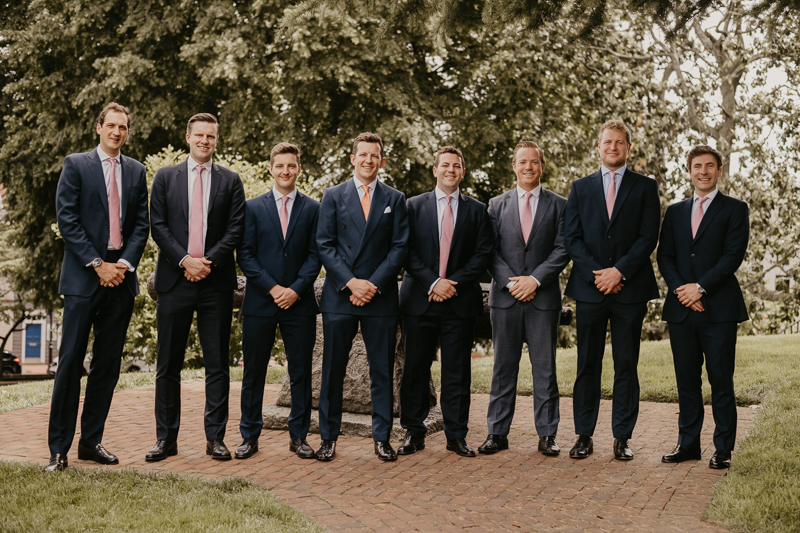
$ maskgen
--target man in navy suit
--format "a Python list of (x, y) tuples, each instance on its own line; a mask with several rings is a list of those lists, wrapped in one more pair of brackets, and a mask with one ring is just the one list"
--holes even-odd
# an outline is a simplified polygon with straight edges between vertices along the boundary
[(687, 155), (687, 165), (695, 190), (692, 197), (672, 205), (666, 210), (657, 257), (659, 268), (669, 288), (664, 305), (663, 318), (668, 324), (679, 397), (679, 440), (675, 449), (661, 458), (663, 462), (672, 463), (701, 458), (700, 434), (704, 416), (701, 374), (704, 360), (712, 392), (712, 406), (715, 423), (714, 441), (715, 451), (708, 465), (713, 469), (729, 468), (736, 437), (737, 415), (733, 380), (738, 323), (748, 320), (747, 308), (735, 273), (743, 261), (749, 241), (749, 213), (747, 204), (725, 195), (717, 189), (717, 180), (722, 176), (722, 155), (712, 147), (701, 145), (693, 148)]
[(564, 241), (573, 264), (565, 294), (576, 300), (577, 350), (578, 356), (573, 408), (577, 441), (570, 453), (570, 458), (583, 459), (593, 452), (592, 438), (596, 425), (600, 401), (602, 363), (609, 320), (615, 373), (613, 390), (612, 421), (615, 459), (631, 460), (633, 456), (629, 443), (638, 416), (639, 398), (638, 364), (642, 326), (649, 300), (660, 297), (650, 257), (657, 243), (660, 219), (660, 204), (656, 181), (627, 169), (626, 164), (632, 145), (628, 128), (620, 121), (611, 120), (601, 126), (598, 149), (602, 162), (600, 171), (573, 182), (565, 211)]
[(441, 346), (441, 389), (440, 400), (448, 449), (463, 457), (474, 457), (475, 453), (465, 440), (468, 428), (471, 376), (471, 358), (475, 318), (483, 313), (483, 299), (479, 279), (487, 268), (492, 248), (492, 233), (486, 205), (461, 194), (458, 187), (464, 176), (465, 164), (461, 151), (451, 146), (444, 146), (435, 156), (433, 171), (437, 185), (434, 191), (409, 199), (407, 203), (410, 233), (409, 250), (405, 273), (400, 290), (400, 308), (403, 314), (403, 325), (405, 360), (401, 388), (401, 424), (407, 431), (405, 442), (396, 450), (399, 455), (412, 454), (424, 448), (426, 431), (424, 422), (429, 413), (431, 366), (436, 357), (437, 343)]
[(316, 316), (319, 312), (313, 285), (321, 266), (317, 252), (316, 235), (320, 203), (296, 190), (295, 184), (301, 169), (299, 147), (283, 142), (273, 147), (270, 156), (270, 170), (275, 184), (271, 191), (247, 202), (245, 209), (245, 227), (244, 238), (237, 254), (239, 264), (247, 279), (247, 288), (242, 308), (244, 373), (242, 385), (240, 430), (243, 441), (234, 454), (237, 459), (249, 458), (258, 450), (258, 441), (263, 425), (262, 411), (264, 388), (268, 365), (275, 339), (276, 328), (280, 326), (290, 378), (291, 410), (288, 420), (290, 439), (289, 449), (302, 458), (314, 458), (314, 451), (306, 442), (312, 407), (312, 358), (316, 335)]
[(101, 112), (95, 129), (101, 139), (99, 146), (90, 152), (69, 155), (65, 160), (56, 195), (56, 205), (58, 225), (65, 247), (59, 290), (64, 296), (63, 333), (51, 404), (48, 439), (51, 455), (46, 471), (60, 471), (68, 467), (67, 454), (73, 441), (78, 413), (81, 376), (90, 330), (94, 331), (93, 356), (85, 394), (78, 451), (78, 459), (95, 461), (101, 464), (118, 464), (118, 459), (101, 445), (104, 427), (119, 374), (126, 334), (139, 288), (136, 271), (149, 235), (146, 173), (142, 163), (121, 155), (120, 150), (130, 134), (131, 119), (128, 109), (116, 103), (108, 103)]
[(146, 461), (158, 461), (177, 454), (177, 439), (180, 423), (180, 373), (183, 366), (187, 342), (195, 311), (197, 315), (197, 329), (206, 371), (206, 403), (204, 413), (207, 454), (218, 460), (228, 460), (232, 457), (223, 442), (228, 416), (229, 376), (229, 350), (233, 297), (237, 282), (234, 252), (241, 242), (244, 228), (244, 190), (239, 175), (211, 161), (219, 135), (219, 126), (215, 117), (207, 112), (192, 116), (187, 125), (186, 139), (191, 153), (186, 162), (158, 170), (153, 182), (150, 207), (152, 235), (159, 249), (154, 285), (158, 293), (157, 312), (158, 343), (155, 408), (157, 443), (146, 455)]
[(353, 340), (360, 326), (366, 348), (371, 379), (372, 425), (375, 452), (382, 461), (395, 461), (397, 456), (389, 442), (392, 425), (392, 378), (396, 345), (397, 318), (399, 313), (397, 276), (406, 259), (409, 234), (405, 195), (377, 180), (379, 170), (385, 163), (382, 139), (374, 133), (361, 133), (355, 138), (350, 160), (354, 168), (353, 178), (326, 190), (322, 202), (317, 233), (319, 252), (326, 274), (320, 307), (323, 317), (324, 349), (319, 411), (321, 442), (316, 454), (317, 460), (328, 461), (333, 459), (341, 425), (344, 376)]

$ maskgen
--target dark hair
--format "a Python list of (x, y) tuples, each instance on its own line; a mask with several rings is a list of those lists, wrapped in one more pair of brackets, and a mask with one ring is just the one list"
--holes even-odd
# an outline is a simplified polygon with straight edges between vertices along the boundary
[(620, 131), (625, 133), (626, 137), (627, 144), (631, 145), (631, 133), (628, 127), (622, 121), (618, 120), (609, 120), (604, 123), (601, 127), (598, 137), (598, 143), (602, 138), (603, 131), (607, 130), (611, 130)]
[(687, 162), (686, 167), (688, 171), (691, 171), (691, 163), (694, 158), (702, 155), (711, 154), (716, 158), (718, 165), (718, 169), (722, 167), (723, 158), (721, 153), (713, 147), (706, 145), (697, 145), (690, 150), (687, 155)]
[(273, 147), (270, 153), (270, 167), (272, 164), (273, 160), (276, 155), (285, 154), (295, 154), (298, 164), (300, 164), (300, 151), (299, 147), (293, 144), (286, 142), (280, 142)]
[(219, 124), (215, 116), (209, 113), (199, 113), (192, 116), (189, 120), (187, 124), (187, 135), (191, 135), (191, 129), (193, 124), (197, 122), (203, 122), (215, 124), (216, 128), (217, 136), (219, 136)]
[(441, 155), (447, 153), (457, 155), (460, 159), (463, 168), (465, 165), (465, 161), (462, 152), (458, 149), (452, 146), (448, 145), (440, 148), (437, 152), (435, 156), (434, 163), (434, 167), (438, 167)]
[(380, 154), (382, 159), (384, 157), (383, 144), (381, 137), (379, 135), (369, 132), (363, 132), (358, 135), (354, 140), (353, 144), (352, 153), (355, 157), (357, 150), (359, 142), (375, 143), (380, 145)]
[(516, 155), (518, 151), (524, 148), (534, 148), (538, 151), (543, 167), (546, 163), (545, 156), (542, 150), (535, 141), (521, 141), (515, 146), (512, 157), (512, 163), (516, 163)]
[(127, 125), (129, 132), (131, 128), (131, 117), (128, 108), (119, 104), (114, 102), (110, 102), (103, 108), (97, 120), (97, 124), (101, 126), (104, 124), (105, 117), (109, 111), (113, 111), (123, 113), (126, 115), (127, 121)]

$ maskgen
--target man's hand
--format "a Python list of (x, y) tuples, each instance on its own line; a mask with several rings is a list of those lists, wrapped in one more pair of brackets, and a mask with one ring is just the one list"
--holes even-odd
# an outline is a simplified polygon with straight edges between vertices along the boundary
[(362, 306), (366, 305), (367, 301), (359, 299), (355, 295), (351, 294), (350, 296), (350, 300), (353, 305), (361, 307)]
[(508, 278), (510, 282), (515, 282), (514, 286), (509, 291), (513, 297), (520, 301), (525, 302), (534, 299), (536, 291), (539, 285), (531, 276), (528, 275), (524, 276), (516, 276)]
[[(688, 283), (678, 288), (675, 292), (681, 304), (694, 310), (700, 312), (704, 311), (701, 300), (702, 294), (697, 289), (697, 283)], [(699, 304), (700, 308), (696, 308), (694, 304)]]
[(269, 293), (273, 298), (277, 306), (282, 309), (287, 309), (293, 305), (297, 300), (299, 296), (293, 289), (284, 287), (276, 284), (270, 291)]
[[(95, 268), (95, 270), (99, 277), (101, 286), (106, 287), (115, 287), (123, 282), (127, 266), (121, 263), (110, 263), (103, 261), (99, 267)], [(120, 268), (121, 265), (124, 268)]]
[(196, 282), (206, 278), (210, 274), (212, 261), (202, 258), (198, 258), (188, 257), (182, 261), (182, 265), (184, 269), (184, 275), (186, 279), (192, 282)]
[(377, 292), (377, 288), (374, 284), (367, 280), (364, 280), (353, 278), (347, 282), (346, 286), (351, 292), (356, 299), (365, 302), (359, 305), (363, 305), (371, 300)]
[(595, 277), (594, 282), (597, 288), (605, 295), (618, 293), (624, 285), (621, 284), (622, 278), (622, 274), (614, 267), (593, 271)]
[(455, 286), (459, 283), (442, 278), (436, 282), (429, 296), (429, 301), (442, 302), (452, 297), (457, 294)]

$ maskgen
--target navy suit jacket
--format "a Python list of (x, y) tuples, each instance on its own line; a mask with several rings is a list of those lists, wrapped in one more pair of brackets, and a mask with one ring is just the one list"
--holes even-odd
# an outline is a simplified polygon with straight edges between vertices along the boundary
[[(447, 266), (446, 279), (457, 282), (456, 295), (449, 299), (454, 314), (460, 317), (474, 317), (483, 314), (483, 301), (480, 278), (487, 269), (492, 248), (492, 231), (485, 204), (460, 194), (452, 241)], [(402, 312), (414, 316), (422, 316), (430, 306), (428, 290), (439, 277), (439, 260), (440, 244), (436, 194), (432, 191), (407, 200), (407, 206), (410, 232), (409, 251), (405, 267), (406, 271), (400, 289), (400, 307)]]
[[(155, 289), (159, 292), (169, 291), (184, 274), (183, 268), (178, 265), (187, 254), (189, 234), (188, 167), (185, 162), (158, 170), (153, 182), (150, 204), (152, 237), (160, 249), (155, 274)], [(237, 289), (236, 266), (234, 260), (234, 250), (241, 244), (244, 228), (244, 214), (245, 198), (243, 186), (238, 174), (214, 163), (212, 166), (205, 247), (205, 257), (213, 262), (211, 272), (207, 278), (218, 290), (233, 290)]]
[[(100, 279), (92, 267), (85, 266), (96, 258), (105, 259), (108, 252), (109, 230), (108, 195), (101, 161), (96, 149), (89, 152), (70, 155), (65, 159), (56, 194), (56, 207), (59, 230), (65, 242), (65, 250), (60, 279), (59, 292), (65, 295), (91, 296), (100, 285)], [(149, 234), (149, 225), (147, 207), (147, 187), (145, 167), (136, 160), (120, 155), (122, 188), (120, 192), (121, 214), (121, 229), (123, 244), (121, 257), (136, 269), (142, 256)], [(138, 277), (130, 272), (123, 281), (135, 297), (139, 292)]]
[[(321, 261), (326, 270), (326, 275), (320, 307), (322, 312), (370, 316), (392, 316), (399, 314), (397, 276), (406, 259), (409, 234), (408, 219), (404, 194), (378, 181), (374, 192), (368, 217), (365, 222), (357, 190), (352, 178), (343, 183), (326, 189), (322, 201), (317, 232), (317, 240)], [(369, 303), (361, 307), (353, 305), (349, 299), (351, 292), (344, 286), (353, 277), (368, 280), (378, 287), (378, 292)]]
[(315, 316), (319, 311), (313, 285), (321, 267), (317, 250), (316, 235), (320, 203), (298, 191), (294, 201), (285, 240), (282, 231), (278, 208), (272, 191), (246, 202), (244, 239), (236, 254), (242, 271), (248, 279), (242, 309), (242, 314), (271, 317), (280, 311), (269, 292), (276, 285), (291, 288), (300, 297), (287, 311), (295, 314), (305, 316)]
[(644, 302), (660, 297), (650, 257), (658, 242), (659, 226), (661, 213), (657, 182), (653, 179), (626, 169), (615, 202), (610, 221), (607, 213), (602, 176), (600, 171), (573, 182), (565, 210), (564, 237), (566, 249), (573, 262), (573, 267), (564, 293), (578, 302), (601, 303), (606, 296), (595, 287), (593, 271), (614, 267), (623, 275), (623, 289), (613, 297), (619, 302), (627, 304)]
[(694, 240), (691, 233), (691, 218), (692, 198), (673, 204), (666, 210), (657, 255), (659, 268), (668, 286), (662, 317), (667, 322), (682, 322), (691, 310), (680, 303), (673, 291), (688, 283), (699, 283), (706, 293), (701, 300), (708, 318), (712, 322), (742, 322), (748, 320), (747, 308), (735, 273), (743, 261), (749, 241), (749, 210), (746, 203), (723, 194), (719, 191), (705, 213)]

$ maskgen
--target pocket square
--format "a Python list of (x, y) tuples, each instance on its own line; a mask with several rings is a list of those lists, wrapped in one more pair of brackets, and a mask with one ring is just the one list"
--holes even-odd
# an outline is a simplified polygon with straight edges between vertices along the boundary
[(391, 211), (391, 207), (389, 206), (388, 205), (384, 211), (384, 214), (390, 213)]

